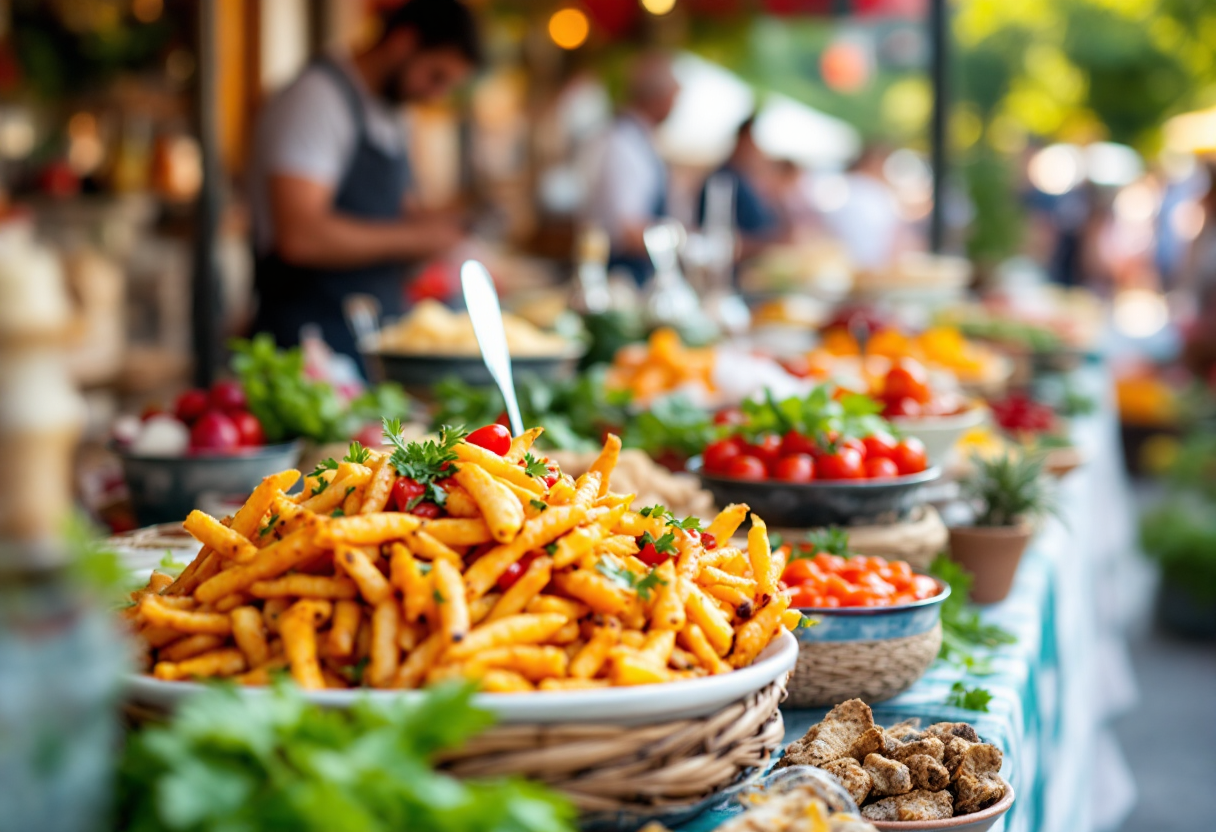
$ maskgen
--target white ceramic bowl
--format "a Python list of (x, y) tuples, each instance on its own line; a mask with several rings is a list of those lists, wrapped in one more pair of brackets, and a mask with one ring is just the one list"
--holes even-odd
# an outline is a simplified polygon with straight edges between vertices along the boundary
[(915, 418), (895, 417), (891, 421), (901, 431), (908, 435), (914, 436), (924, 443), (930, 465), (941, 465), (947, 462), (951, 452), (958, 441), (965, 433), (984, 424), (988, 420), (989, 412), (984, 406), (974, 405), (967, 410), (956, 415)]
[[(628, 725), (652, 724), (710, 715), (764, 687), (793, 669), (798, 653), (798, 643), (792, 634), (783, 630), (750, 666), (724, 674), (655, 685), (511, 694), (476, 694), (474, 703), (496, 714), (502, 724), (585, 723)], [(131, 674), (125, 679), (125, 695), (128, 701), (169, 712), (184, 698), (203, 689), (203, 685), (190, 682), (168, 682), (144, 675)], [(347, 707), (362, 697), (378, 700), (418, 697), (421, 692), (410, 690), (402, 691), (355, 689), (342, 690), (302, 691), (303, 698), (326, 707)], [(241, 693), (251, 696), (265, 695), (267, 688), (243, 687)]]

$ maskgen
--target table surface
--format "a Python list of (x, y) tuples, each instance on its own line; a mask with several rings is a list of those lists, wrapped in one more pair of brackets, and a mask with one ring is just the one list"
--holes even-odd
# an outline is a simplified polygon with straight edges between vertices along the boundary
[[(1124, 478), (1111, 407), (1105, 405), (1096, 415), (1074, 420), (1073, 439), (1086, 455), (1087, 464), (1064, 479), (1060, 486), (1061, 519), (1049, 521), (1028, 547), (1009, 598), (980, 610), (983, 621), (1001, 626), (1018, 637), (1016, 643), (975, 652), (988, 663), (991, 674), (978, 676), (963, 667), (940, 660), (907, 692), (873, 706), (876, 721), (886, 725), (917, 716), (926, 724), (938, 721), (967, 721), (1006, 754), (1002, 774), (1013, 784), (1017, 797), (1014, 807), (992, 830), (998, 832), (1086, 832), (1094, 828), (1089, 809), (1093, 762), (1091, 754), (1097, 743), (1102, 715), (1095, 701), (1093, 646), (1097, 637), (1092, 574), (1101, 550), (1127, 544), (1129, 535)], [(952, 686), (961, 681), (968, 687), (984, 686), (993, 696), (986, 714), (945, 705)], [(797, 738), (826, 713), (827, 709), (784, 709), (787, 742)], [(739, 810), (728, 802), (679, 827), (682, 832), (708, 832)], [(1107, 374), (1091, 366), (1078, 374), (1078, 383), (1109, 404)]]

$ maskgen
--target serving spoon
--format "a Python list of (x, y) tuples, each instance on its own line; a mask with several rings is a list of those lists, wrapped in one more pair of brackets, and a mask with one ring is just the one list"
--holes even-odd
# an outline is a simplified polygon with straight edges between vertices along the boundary
[(523, 434), (524, 428), (513, 382), (512, 367), (498, 295), (487, 269), (477, 260), (471, 259), (464, 262), (461, 268), (461, 280), (464, 299), (484, 363), (497, 385), (503, 397), (513, 436)]

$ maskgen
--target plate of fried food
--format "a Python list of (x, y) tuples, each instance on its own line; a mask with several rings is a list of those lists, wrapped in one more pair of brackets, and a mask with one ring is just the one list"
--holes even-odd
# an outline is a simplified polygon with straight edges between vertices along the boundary
[[(433, 385), (447, 378), (456, 377), (468, 384), (478, 386), (492, 386), (494, 382), (484, 364), (468, 312), (453, 311), (433, 299), (418, 304), (405, 318), (383, 329), (372, 338), (363, 354), (373, 372), (383, 379), (397, 382), (413, 390)], [(584, 350), (581, 345), (555, 333), (542, 330), (524, 319), (509, 313), (503, 313), (503, 324), (515, 371), (547, 379), (561, 378), (572, 374)]]
[(823, 719), (787, 747), (776, 767), (814, 766), (836, 777), (860, 808), (862, 817), (885, 832), (925, 832), (929, 830), (966, 830), (978, 832), (989, 829), (1014, 803), (1013, 787), (999, 774), (1003, 760), (1001, 749), (983, 741), (973, 727), (966, 723), (938, 722), (922, 730), (918, 720), (909, 720), (887, 728), (876, 725), (870, 707), (858, 698), (837, 705)]
[(540, 428), (515, 437), (496, 424), (470, 433), (444, 428), (437, 439), (406, 443), (395, 423), (385, 422), (388, 449), (383, 454), (353, 443), (344, 461), (326, 460), (304, 479), (301, 492), (288, 493), (301, 477), (294, 469), (265, 478), (234, 516), (220, 520), (195, 510), (183, 525), (204, 547), (176, 579), (156, 571), (122, 614), (146, 651), (144, 672), (128, 677), (126, 694), (133, 703), (165, 711), (208, 679), (233, 680), (254, 696), (280, 674), (289, 675), (313, 702), (343, 707), (363, 698), (406, 697), (419, 688), (452, 679), (478, 680), (479, 702), (506, 722), (543, 723), (579, 721), (635, 724), (708, 715), (784, 676), (797, 660), (797, 643), (788, 631), (801, 619), (778, 584), (784, 563), (771, 549), (763, 521), (753, 515), (746, 545), (728, 543), (749, 514), (747, 505), (730, 505), (709, 522), (675, 516), (663, 506), (633, 507), (633, 497), (609, 489), (621, 442), (610, 434), (597, 458), (577, 480), (531, 450)]

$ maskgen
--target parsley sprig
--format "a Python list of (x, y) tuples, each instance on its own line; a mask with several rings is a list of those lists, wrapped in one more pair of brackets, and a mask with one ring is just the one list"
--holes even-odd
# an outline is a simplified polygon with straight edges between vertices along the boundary
[[(804, 543), (792, 545), (791, 559), (809, 559), (820, 553), (847, 557), (851, 555), (848, 534), (845, 529), (835, 526), (825, 528), (807, 533)], [(780, 544), (771, 544), (776, 548)]]
[(524, 468), (525, 472), (529, 477), (536, 478), (542, 478), (549, 475), (549, 470), (544, 460), (538, 459), (529, 453), (525, 453), (524, 458)]
[(321, 460), (308, 476), (317, 480), (309, 495), (316, 496), (324, 492), (328, 487), (330, 483), (323, 475), (327, 471), (336, 471), (340, 465), (332, 457)]
[(954, 683), (946, 701), (947, 705), (964, 709), (982, 712), (989, 712), (988, 704), (993, 698), (991, 692), (981, 687), (967, 688), (962, 681)]
[(354, 439), (351, 443), (347, 454), (343, 461), (361, 464), (365, 464), (370, 458), (370, 450), (365, 447), (358, 441)]
[(643, 517), (665, 519), (667, 527), (686, 531), (704, 531), (701, 519), (691, 516), (680, 520), (675, 517), (673, 513), (664, 506), (657, 504), (656, 505), (642, 508), (638, 513)]
[(648, 544), (652, 544), (657, 554), (661, 555), (670, 554), (676, 554), (678, 550), (675, 543), (675, 536), (673, 532), (667, 532), (655, 539), (648, 530), (638, 539), (639, 548), (643, 548)]
[(424, 486), (424, 493), (410, 501), (406, 509), (411, 509), (424, 500), (429, 500), (442, 507), (446, 503), (447, 493), (436, 481), (452, 476), (456, 471), (455, 462), (458, 458), (454, 449), (468, 433), (461, 428), (454, 428), (444, 425), (439, 432), (439, 441), (429, 440), (425, 442), (405, 442), (401, 435), (401, 425), (399, 420), (386, 418), (383, 422), (384, 438), (395, 448), (389, 460), (400, 476), (407, 477)]
[(601, 557), (596, 564), (596, 570), (621, 586), (634, 590), (642, 600), (649, 600), (650, 594), (660, 586), (666, 586), (667, 582), (658, 575), (656, 570), (652, 570), (644, 577), (639, 578), (637, 574), (620, 565), (616, 561), (606, 557)]

